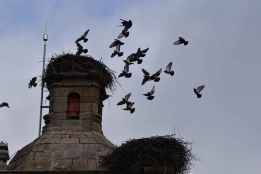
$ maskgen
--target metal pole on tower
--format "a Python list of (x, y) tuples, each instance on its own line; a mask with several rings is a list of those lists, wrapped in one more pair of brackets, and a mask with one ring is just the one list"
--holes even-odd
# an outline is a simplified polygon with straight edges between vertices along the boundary
[(48, 35), (45, 31), (45, 34), (44, 32), (42, 37), (43, 41), (43, 61), (42, 68), (41, 89), (40, 107), (40, 111), (39, 124), (39, 130), (38, 135), (41, 136), (42, 123), (42, 119), (43, 103), (43, 97), (44, 87), (44, 83), (45, 67), (46, 51), (47, 43), (48, 39)]

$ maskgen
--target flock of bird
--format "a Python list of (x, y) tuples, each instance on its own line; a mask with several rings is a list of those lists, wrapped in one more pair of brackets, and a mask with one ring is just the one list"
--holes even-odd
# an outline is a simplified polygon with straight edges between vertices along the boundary
[[(142, 58), (145, 57), (147, 52), (148, 52), (149, 48), (144, 49), (138, 48), (136, 52), (131, 54), (125, 59), (122, 61), (124, 62), (124, 66), (122, 71), (118, 76), (118, 78), (124, 77), (126, 78), (130, 78), (132, 77), (132, 73), (130, 71), (130, 66), (136, 63), (138, 64), (142, 64), (143, 60)], [(129, 36), (129, 30), (132, 26), (133, 24), (131, 20), (127, 20), (121, 19), (121, 25), (123, 28), (121, 32), (115, 40), (110, 44), (109, 48), (115, 48), (112, 53), (111, 56), (112, 58), (116, 56), (121, 57), (125, 54), (121, 51), (121, 46), (125, 44), (124, 42), (119, 39), (126, 38)], [(144, 69), (142, 69), (143, 77), (143, 81), (142, 79), (141, 85), (143, 85), (149, 81), (158, 82), (160, 81), (160, 76), (162, 71), (162, 67), (159, 70), (154, 73), (151, 73)], [(130, 98), (132, 94), (130, 91), (129, 93), (122, 98), (117, 104), (118, 105), (124, 105), (126, 106), (122, 109), (128, 111), (131, 113), (135, 113), (135, 108), (134, 106), (135, 102), (131, 101)], [(165, 70), (163, 72), (171, 76), (174, 76), (175, 72), (172, 68), (173, 64), (173, 62), (169, 62), (166, 66)], [(146, 93), (142, 94), (149, 100), (152, 100), (156, 97), (154, 96), (155, 92), (155, 85), (153, 85), (152, 89)], [(185, 40), (184, 38), (180, 36), (173, 44), (176, 45), (184, 45), (184, 46), (188, 45), (189, 41)], [(196, 88), (193, 89), (194, 92), (198, 99), (202, 97), (201, 91), (204, 89), (205, 85), (201, 85)]]
[[(114, 48), (110, 58), (116, 57), (114, 56), (122, 57), (124, 53), (121, 51), (121, 47), (125, 43), (119, 39), (126, 38), (130, 35), (129, 30), (133, 24), (131, 20), (120, 19), (122, 24), (119, 26), (124, 27), (117, 37), (109, 46), (109, 48)], [(118, 76), (118, 78), (124, 77), (127, 78), (131, 78), (132, 74), (129, 67), (135, 63), (142, 64), (144, 58), (149, 49), (149, 48), (142, 49), (138, 48), (136, 52), (131, 54), (125, 59), (123, 60), (124, 64), (123, 70)], [(156, 82), (160, 82), (160, 76), (162, 71), (162, 67), (154, 73), (151, 73), (144, 69), (142, 69), (143, 77), (141, 84), (142, 85), (150, 81)], [(131, 113), (135, 113), (135, 102), (130, 100), (132, 93), (130, 92), (122, 98), (120, 102), (117, 103), (118, 106), (123, 105), (127, 106), (122, 109)], [(75, 41), (77, 48), (76, 55), (86, 54), (88, 51), (88, 49), (83, 47), (82, 43), (86, 43), (88, 40), (87, 36), (90, 30), (89, 29)], [(174, 62), (169, 62), (166, 66), (163, 72), (171, 76), (174, 76), (175, 72), (172, 68)], [(202, 98), (202, 91), (205, 87), (205, 85), (201, 85), (193, 89), (193, 91), (197, 98)], [(155, 92), (155, 87), (154, 84), (151, 90), (143, 94), (148, 100), (152, 100), (156, 97), (154, 96)], [(184, 46), (188, 45), (189, 41), (180, 36), (179, 36), (177, 40), (172, 44), (177, 45), (184, 45)], [(28, 88), (36, 87), (38, 83), (37, 81), (37, 77), (33, 77), (28, 84)], [(9, 104), (7, 102), (3, 102), (0, 104), (0, 108), (6, 107), (9, 108)]]

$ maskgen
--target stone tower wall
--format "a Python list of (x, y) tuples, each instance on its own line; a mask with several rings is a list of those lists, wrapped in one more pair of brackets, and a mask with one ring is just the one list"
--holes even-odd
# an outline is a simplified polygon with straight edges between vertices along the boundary
[[(50, 88), (50, 111), (49, 116), (50, 122), (46, 130), (48, 130), (71, 129), (85, 131), (93, 131), (102, 133), (101, 124), (102, 119), (102, 115), (101, 110), (102, 110), (101, 91), (100, 87), (97, 83), (85, 81), (75, 79), (73, 80), (69, 80), (58, 82), (53, 84), (52, 88)], [(79, 120), (74, 120), (68, 119), (66, 112), (68, 103), (68, 96), (72, 93), (76, 93), (80, 95), (80, 109)]]
[[(44, 171), (56, 172), (57, 171), (70, 173), (72, 171), (84, 171), (93, 170), (98, 171), (104, 168), (100, 163), (104, 156), (112, 152), (115, 147), (103, 134), (101, 125), (102, 119), (102, 103), (106, 96), (105, 87), (109, 85), (111, 75), (101, 63), (90, 57), (70, 55), (63, 55), (50, 62), (46, 70), (45, 81), (50, 94), (49, 98), (50, 102), (49, 113), (43, 117), (45, 124), (42, 135), (31, 143), (27, 145), (17, 152), (15, 156), (11, 159), (8, 165), (8, 170), (13, 171), (35, 171), (44, 173)], [(76, 95), (71, 95), (68, 101), (68, 96), (72, 93), (76, 93)]]

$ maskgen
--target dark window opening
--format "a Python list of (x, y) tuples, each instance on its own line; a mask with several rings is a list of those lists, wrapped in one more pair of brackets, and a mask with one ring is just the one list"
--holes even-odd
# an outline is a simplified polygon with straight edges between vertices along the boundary
[(67, 110), (67, 118), (72, 119), (79, 119), (80, 109), (80, 95), (76, 93), (72, 93), (68, 95)]

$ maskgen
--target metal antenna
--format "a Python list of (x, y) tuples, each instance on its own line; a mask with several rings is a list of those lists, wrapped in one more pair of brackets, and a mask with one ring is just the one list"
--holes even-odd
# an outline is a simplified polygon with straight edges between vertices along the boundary
[(45, 68), (46, 51), (46, 50), (48, 38), (48, 36), (47, 32), (44, 32), (42, 37), (44, 45), (43, 46), (43, 58), (42, 71), (41, 86), (41, 91), (40, 106), (40, 110), (39, 125), (39, 134), (37, 135), (41, 136), (42, 122), (42, 114), (43, 108), (47, 108), (44, 106), (43, 105), (43, 100), (44, 84)]

